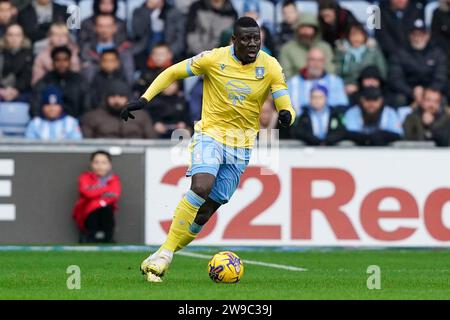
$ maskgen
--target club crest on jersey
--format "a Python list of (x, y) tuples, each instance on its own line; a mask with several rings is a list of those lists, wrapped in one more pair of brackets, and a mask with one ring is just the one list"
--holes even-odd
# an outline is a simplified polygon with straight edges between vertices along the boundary
[(256, 67), (255, 71), (255, 75), (257, 79), (263, 79), (264, 77), (264, 67)]
[(225, 66), (225, 64), (220, 64), (220, 67), (222, 71), (224, 70)]

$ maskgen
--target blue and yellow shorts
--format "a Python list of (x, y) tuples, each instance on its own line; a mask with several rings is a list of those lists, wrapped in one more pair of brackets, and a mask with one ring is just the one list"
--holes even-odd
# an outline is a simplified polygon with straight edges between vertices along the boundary
[(219, 142), (207, 135), (196, 131), (193, 136), (189, 148), (191, 155), (191, 162), (186, 175), (188, 177), (198, 173), (209, 173), (216, 177), (215, 183), (209, 195), (211, 199), (221, 204), (227, 203), (239, 185), (240, 178), (249, 162), (251, 154), (251, 149), (245, 148), (230, 147)]

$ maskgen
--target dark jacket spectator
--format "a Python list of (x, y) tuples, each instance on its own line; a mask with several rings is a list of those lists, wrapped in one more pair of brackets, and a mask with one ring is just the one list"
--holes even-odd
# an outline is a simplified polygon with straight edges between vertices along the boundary
[(318, 0), (319, 9), (319, 19), (320, 29), (322, 36), (323, 40), (327, 42), (334, 48), (337, 40), (341, 40), (345, 38), (348, 33), (350, 27), (358, 22), (351, 12), (349, 10), (342, 8), (336, 0)]
[(79, 32), (78, 37), (78, 42), (80, 46), (84, 44), (95, 40), (95, 21), (96, 17), (100, 14), (108, 14), (113, 16), (115, 20), (117, 31), (114, 36), (114, 41), (117, 43), (122, 43), (128, 39), (126, 22), (116, 16), (118, 5), (118, 0), (93, 0), (93, 15), (90, 17), (82, 21)]
[(334, 67), (333, 60), (334, 56), (333, 51), (330, 45), (321, 39), (320, 35), (318, 22), (316, 17), (305, 13), (300, 15), (300, 17), (296, 26), (296, 37), (282, 46), (280, 50), (279, 61), (285, 74), (288, 79), (298, 74), (302, 68), (306, 65), (308, 53), (311, 48), (318, 48), (325, 54), (326, 60), (326, 68), (327, 72), (334, 73)]
[(344, 139), (345, 135), (345, 128), (340, 114), (336, 109), (329, 106), (327, 101), (328, 91), (324, 86), (316, 85), (311, 88), (310, 105), (303, 108), (303, 111), (296, 121), (292, 130), (293, 136), (309, 145), (334, 145)]
[(28, 101), (27, 95), (31, 89), (30, 85), (32, 58), (32, 54), (30, 41), (24, 37), (22, 28), (17, 24), (13, 24), (8, 27), (4, 38), (0, 39), (0, 101), (19, 101), (24, 102)]
[(178, 82), (174, 82), (160, 94), (149, 102), (148, 109), (154, 124), (154, 128), (157, 133), (159, 138), (171, 138), (172, 132), (176, 129), (187, 129), (191, 127), (189, 112), (184, 97), (180, 95)]
[(450, 130), (450, 117), (442, 105), (442, 96), (440, 92), (432, 89), (425, 89), (419, 107), (407, 116), (403, 124), (406, 140), (423, 141), (434, 141), (437, 146), (449, 146)]
[(219, 42), (221, 33), (228, 28), (232, 26), (237, 17), (237, 13), (233, 7), (230, 0), (199, 0), (191, 5), (188, 12), (186, 29), (187, 33), (187, 52), (189, 56), (194, 55), (206, 50), (210, 50), (217, 46)]
[(380, 88), (371, 87), (367, 87), (361, 92), (360, 99), (360, 104), (348, 109), (344, 116), (344, 123), (347, 129), (346, 138), (361, 146), (383, 146), (400, 139), (403, 133), (399, 116), (395, 110), (385, 105)]
[[(135, 60), (138, 70), (145, 66), (145, 61), (152, 48), (159, 43), (163, 42), (167, 43), (172, 51), (176, 61), (181, 60), (185, 55), (186, 43), (185, 39), (186, 33), (186, 17), (176, 8), (168, 4), (165, 0), (156, 1), (147, 0), (141, 7), (136, 9), (133, 14), (132, 24), (133, 42), (133, 51), (135, 56)], [(159, 7), (154, 7), (153, 3), (160, 3)]]
[(33, 114), (37, 114), (41, 103), (40, 100), (41, 93), (44, 88), (50, 85), (58, 86), (62, 91), (65, 112), (70, 115), (78, 119), (89, 107), (89, 86), (83, 76), (70, 70), (71, 52), (68, 48), (63, 46), (54, 48), (51, 54), (53, 62), (53, 70), (48, 73), (37, 83), (33, 89), (33, 98), (31, 102), (33, 109)]
[(288, 0), (283, 2), (282, 7), (282, 20), (279, 26), (279, 30), (277, 36), (277, 47), (280, 48), (284, 44), (291, 40), (295, 38), (295, 28), (297, 24), (299, 17), (299, 12), (295, 3), (296, 2), (292, 0)]
[(126, 82), (127, 80), (125, 75), (121, 67), (120, 60), (118, 52), (114, 49), (105, 50), (101, 53), (100, 64), (100, 69), (95, 75), (90, 85), (90, 105), (93, 106), (101, 104), (102, 101), (110, 83), (115, 80)]
[(147, 59), (145, 68), (141, 72), (139, 77), (134, 84), (133, 89), (136, 95), (140, 96), (146, 91), (148, 87), (155, 79), (161, 72), (173, 64), (173, 54), (170, 48), (167, 44), (161, 43), (154, 46), (150, 54)]
[(409, 37), (410, 42), (406, 49), (397, 50), (397, 53), (390, 58), (389, 75), (390, 87), (396, 95), (396, 105), (407, 105), (416, 100), (420, 100), (416, 97), (421, 95), (424, 87), (431, 87), (441, 91), (445, 92), (447, 88), (447, 69), (444, 67), (447, 63), (447, 58), (443, 50), (429, 41), (430, 34), (425, 28), (423, 21), (417, 20)]
[(144, 139), (155, 138), (156, 134), (153, 128), (153, 124), (147, 112), (142, 110), (135, 111), (136, 120), (124, 122), (120, 117), (120, 112), (129, 100), (131, 93), (127, 84), (116, 80), (111, 83), (105, 96), (104, 103), (99, 107), (86, 113), (81, 120), (83, 136), (87, 138), (115, 138), (138, 139)]
[(66, 22), (69, 16), (67, 13), (67, 7), (56, 3), (50, 0), (34, 0), (20, 11), (18, 17), (18, 22), (24, 29), (26, 35), (33, 42), (40, 40), (46, 37), (51, 24), (57, 22), (67, 23)]
[(116, 42), (115, 35), (117, 32), (117, 26), (113, 16), (101, 14), (95, 18), (95, 38), (92, 38), (87, 42), (82, 45), (81, 54), (81, 58), (83, 62), (83, 73), (90, 83), (91, 82), (95, 74), (99, 69), (100, 56), (103, 51), (109, 49), (114, 49), (118, 51), (121, 62), (122, 68), (126, 76), (127, 81), (130, 85), (133, 81), (134, 67), (134, 62), (131, 43), (127, 41), (121, 42)]
[(409, 42), (408, 37), (409, 31), (415, 20), (424, 18), (423, 6), (413, 0), (400, 1), (394, 0), (387, 0), (380, 3), (380, 28), (374, 30), (378, 42), (384, 53), (388, 58), (396, 54), (400, 48), (406, 49)]
[(357, 80), (357, 91), (349, 95), (350, 105), (354, 105), (359, 103), (360, 99), (360, 92), (366, 87), (375, 87), (379, 88), (382, 92), (383, 97), (386, 105), (391, 106), (392, 97), (388, 90), (386, 80), (382, 76), (380, 71), (378, 67), (374, 65), (370, 65), (361, 70), (360, 75)]
[[(437, 44), (447, 53), (447, 70), (448, 78), (450, 79), (450, 1), (446, 0), (440, 0), (440, 6), (434, 11), (433, 16), (431, 30), (432, 28), (432, 35)], [(448, 92), (450, 92), (450, 81), (449, 82)]]
[(0, 38), (3, 37), (7, 27), (11, 24), (15, 22), (16, 18), (17, 9), (10, 0), (0, 0)]
[(337, 45), (335, 57), (336, 73), (343, 78), (347, 95), (351, 95), (357, 92), (358, 89), (357, 82), (361, 72), (365, 67), (372, 65), (377, 67), (380, 72), (384, 80), (387, 75), (387, 67), (386, 62), (382, 53), (373, 39), (369, 39), (367, 34), (363, 26), (359, 24), (355, 24), (349, 28), (344, 40), (337, 41)]
[(91, 156), (91, 170), (82, 173), (78, 179), (78, 187), (79, 197), (74, 207), (72, 215), (77, 224), (80, 231), (80, 243), (93, 242), (112, 242), (115, 222), (115, 214), (118, 207), (117, 203), (121, 195), (121, 184), (119, 176), (112, 172), (111, 155), (104, 151), (96, 151)]

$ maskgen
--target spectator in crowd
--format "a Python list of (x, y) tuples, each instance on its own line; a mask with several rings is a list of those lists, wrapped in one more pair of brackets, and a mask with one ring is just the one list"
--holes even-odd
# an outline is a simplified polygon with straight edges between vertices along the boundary
[(342, 8), (336, 0), (318, 0), (319, 19), (320, 29), (322, 36), (322, 38), (334, 48), (337, 40), (343, 40), (348, 33), (350, 27), (358, 22), (354, 16), (349, 10)]
[(279, 138), (278, 131), (276, 130), (278, 126), (278, 114), (274, 105), (273, 98), (269, 95), (263, 104), (261, 108), (260, 119), (259, 117), (260, 130), (258, 133), (258, 145), (262, 146), (273, 143)]
[(0, 38), (4, 36), (7, 27), (11, 24), (15, 22), (15, 18), (17, 13), (17, 10), (11, 1), (12, 0), (0, 0)]
[[(440, 0), (440, 4), (438, 8), (433, 12), (432, 24), (431, 28), (433, 37), (437, 43), (447, 54), (447, 71), (448, 79), (450, 79), (450, 0)], [(448, 92), (450, 92), (450, 81), (448, 81)]]
[(233, 7), (230, 0), (200, 0), (193, 3), (189, 9), (186, 28), (187, 32), (187, 52), (188, 56), (196, 55), (203, 51), (215, 48), (219, 42), (221, 33), (232, 26), (237, 17), (237, 13)]
[(155, 138), (156, 134), (153, 128), (153, 124), (147, 112), (139, 109), (135, 114), (136, 118), (135, 121), (124, 122), (119, 115), (124, 106), (128, 103), (131, 93), (127, 83), (115, 80), (110, 83), (106, 92), (103, 104), (99, 107), (93, 110), (88, 112), (83, 116), (81, 121), (83, 134), (87, 138), (115, 138), (138, 139), (144, 139)]
[(79, 127), (78, 120), (66, 113), (63, 106), (62, 92), (57, 86), (49, 86), (43, 91), (41, 100), (42, 104), (40, 114), (31, 120), (26, 130), (25, 136), (30, 139), (49, 140), (61, 140), (63, 139), (78, 140), (82, 139), (81, 131)]
[(40, 99), (41, 94), (46, 87), (50, 85), (58, 86), (61, 89), (64, 103), (64, 108), (68, 115), (78, 118), (89, 108), (89, 87), (83, 76), (79, 73), (71, 71), (71, 58), (72, 52), (66, 45), (52, 49), (51, 53), (52, 65), (53, 63), (52, 71), (48, 72), (42, 79), (37, 82), (33, 89), (33, 97), (32, 102), (33, 114), (37, 114), (41, 104)]
[(321, 49), (325, 56), (326, 66), (326, 70), (331, 73), (334, 72), (333, 57), (333, 52), (331, 46), (320, 38), (318, 22), (316, 17), (309, 14), (301, 14), (296, 26), (296, 39), (291, 40), (282, 46), (280, 50), (279, 61), (285, 74), (288, 79), (298, 74), (301, 69), (305, 67), (307, 61), (308, 51), (312, 48), (317, 48)]
[(106, 49), (101, 53), (100, 62), (100, 70), (96, 73), (90, 86), (92, 89), (90, 93), (90, 106), (99, 105), (103, 100), (104, 95), (111, 81), (116, 80), (126, 82), (127, 80), (125, 75), (121, 68), (120, 58), (117, 50), (113, 49)]
[(410, 26), (418, 19), (423, 19), (424, 14), (422, 5), (412, 0), (388, 0), (380, 3), (380, 28), (375, 28), (375, 34), (379, 44), (385, 55), (389, 58), (397, 53), (399, 49), (406, 49), (409, 43), (408, 36)]
[(60, 22), (65, 24), (69, 16), (67, 13), (67, 7), (63, 5), (58, 4), (51, 0), (32, 0), (29, 4), (19, 11), (18, 22), (24, 29), (26, 35), (33, 43), (46, 37), (48, 34), (49, 29), (52, 23)]
[(147, 57), (153, 47), (159, 43), (164, 42), (168, 44), (177, 62), (185, 56), (186, 17), (178, 9), (168, 4), (166, 0), (146, 0), (141, 7), (136, 9), (133, 14), (132, 25), (134, 54), (137, 68), (142, 70), (145, 66)]
[(274, 56), (276, 55), (274, 43), (272, 38), (272, 34), (273, 26), (262, 20), (261, 15), (261, 10), (259, 0), (244, 0), (243, 9), (243, 16), (247, 16), (252, 18), (257, 22), (260, 27), (261, 33), (261, 50), (269, 54), (270, 55)]
[(328, 89), (320, 84), (315, 84), (310, 91), (310, 104), (304, 107), (303, 111), (292, 128), (293, 136), (309, 145), (333, 145), (345, 139), (345, 127), (342, 120), (342, 117), (335, 108), (330, 107), (328, 103)]
[(432, 88), (426, 88), (423, 92), (423, 97), (419, 106), (411, 113), (407, 116), (403, 124), (406, 140), (423, 141), (434, 141), (437, 146), (449, 146), (450, 130), (450, 117), (442, 105), (442, 96), (441, 92)]
[(78, 42), (81, 48), (85, 43), (90, 43), (95, 41), (96, 29), (96, 17), (99, 15), (110, 15), (114, 18), (116, 31), (114, 34), (114, 43), (121, 43), (128, 40), (126, 22), (116, 16), (117, 11), (118, 7), (118, 0), (93, 0), (93, 15), (90, 17), (82, 21), (78, 36)]
[(184, 15), (187, 15), (190, 7), (193, 3), (199, 1), (197, 0), (172, 0), (172, 2), (177, 9)]
[(387, 91), (386, 82), (383, 78), (381, 74), (380, 69), (375, 65), (370, 65), (362, 69), (356, 83), (357, 87), (357, 91), (352, 94), (348, 96), (350, 101), (349, 105), (354, 105), (359, 103), (360, 99), (359, 95), (362, 90), (366, 87), (376, 87), (381, 90), (386, 104), (390, 106), (390, 96)]
[(282, 5), (282, 20), (279, 26), (278, 39), (277, 46), (280, 47), (285, 43), (295, 38), (295, 29), (298, 22), (299, 16), (299, 12), (294, 0), (285, 0)]
[(92, 82), (93, 78), (99, 67), (100, 56), (103, 50), (116, 48), (119, 54), (123, 70), (129, 83), (133, 83), (134, 63), (132, 49), (131, 45), (128, 41), (118, 42), (115, 36), (117, 32), (117, 25), (115, 19), (112, 15), (100, 14), (95, 17), (95, 37), (84, 43), (81, 48), (81, 58), (83, 62), (83, 72), (88, 81)]
[(173, 64), (173, 52), (167, 44), (163, 43), (159, 43), (153, 47), (151, 52), (146, 62), (146, 66), (133, 86), (133, 90), (140, 96), (145, 92), (148, 87), (155, 79), (161, 72)]
[(118, 175), (112, 172), (112, 161), (111, 156), (107, 151), (100, 150), (91, 154), (90, 161), (90, 171), (83, 172), (78, 179), (78, 188), (79, 196), (72, 213), (80, 231), (79, 243), (109, 243), (114, 242), (113, 238), (115, 223), (115, 215), (118, 207), (117, 203), (121, 195), (121, 183)]
[(4, 38), (0, 39), (0, 101), (27, 102), (28, 100), (28, 94), (31, 90), (30, 83), (32, 57), (31, 44), (29, 40), (25, 37), (21, 26), (17, 24), (13, 24), (7, 27)]
[[(51, 25), (48, 38), (38, 41), (42, 42), (40, 50), (35, 59), (33, 64), (32, 75), (32, 85), (36, 84), (46, 73), (53, 70), (53, 62), (51, 56), (51, 52), (55, 47), (66, 46), (71, 50), (70, 70), (74, 72), (80, 72), (81, 64), (79, 57), (79, 49), (75, 42), (71, 40), (67, 25), (62, 23), (56, 23)], [(36, 42), (34, 48), (36, 53), (37, 44)]]
[(358, 89), (357, 82), (361, 72), (366, 67), (372, 65), (376, 66), (380, 72), (383, 79), (385, 79), (387, 74), (387, 69), (386, 62), (382, 53), (373, 39), (369, 39), (364, 27), (358, 23), (349, 27), (344, 40), (337, 41), (336, 56), (335, 60), (336, 68), (336, 73), (343, 78), (345, 85), (345, 90), (348, 96), (350, 96), (356, 93)]
[(345, 113), (344, 122), (347, 131), (346, 135), (347, 139), (352, 141), (358, 145), (365, 146), (381, 146), (386, 145), (400, 139), (403, 133), (401, 123), (399, 116), (395, 110), (388, 106), (384, 105), (384, 102), (381, 90), (375, 87), (365, 87), (360, 94), (360, 104), (352, 107)]
[(409, 37), (409, 46), (405, 49), (397, 50), (397, 53), (390, 58), (389, 73), (390, 88), (395, 94), (395, 106), (407, 105), (422, 96), (423, 92), (423, 87), (431, 87), (445, 93), (447, 89), (447, 58), (442, 49), (430, 42), (430, 32), (427, 30), (423, 20), (416, 20), (411, 30)]
[(320, 84), (327, 88), (329, 95), (328, 100), (331, 107), (348, 106), (348, 99), (345, 91), (343, 79), (336, 75), (328, 73), (325, 69), (326, 61), (326, 57), (323, 51), (319, 48), (313, 48), (309, 50), (305, 67), (301, 69), (299, 74), (288, 80), (287, 84), (289, 89), (291, 100), (298, 115), (301, 113), (302, 107), (309, 105), (310, 101), (309, 102), (311, 88), (316, 84)]
[(181, 95), (178, 82), (174, 82), (153, 99), (150, 102), (147, 109), (154, 123), (154, 129), (158, 135), (158, 138), (168, 139), (171, 138), (172, 132), (177, 129), (186, 129), (190, 130), (191, 125), (190, 120), (189, 111), (183, 96)]

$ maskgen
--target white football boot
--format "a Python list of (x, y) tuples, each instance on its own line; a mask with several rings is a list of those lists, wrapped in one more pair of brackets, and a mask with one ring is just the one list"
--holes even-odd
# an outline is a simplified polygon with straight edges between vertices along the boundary
[(140, 270), (141, 268), (142, 273), (146, 275), (149, 282), (162, 282), (162, 278), (168, 269), (170, 264), (172, 260), (173, 254), (171, 251), (163, 249), (162, 251), (156, 252), (144, 260), (141, 264)]

